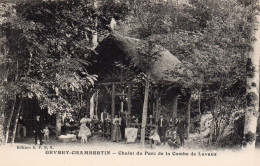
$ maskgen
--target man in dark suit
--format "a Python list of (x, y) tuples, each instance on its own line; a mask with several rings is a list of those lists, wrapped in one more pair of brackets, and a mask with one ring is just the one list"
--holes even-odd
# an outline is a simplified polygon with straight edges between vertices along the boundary
[(178, 123), (178, 127), (177, 132), (179, 136), (181, 145), (182, 147), (184, 145), (185, 135), (186, 123), (184, 119), (182, 118)]
[(158, 121), (158, 133), (160, 137), (161, 141), (163, 144), (164, 146), (165, 144), (166, 139), (165, 141), (166, 134), (166, 131), (168, 126), (168, 122), (161, 113), (159, 120)]
[(38, 137), (40, 141), (40, 145), (42, 145), (42, 138), (43, 128), (42, 124), (40, 120), (40, 116), (38, 114), (36, 117), (36, 120), (34, 124), (34, 130), (35, 140), (35, 144), (37, 144), (37, 143)]
[(23, 137), (26, 137), (27, 130), (26, 129), (26, 123), (23, 118), (22, 115), (19, 117), (18, 124), (18, 129), (17, 134), (18, 132), (18, 138), (22, 137), (20, 136), (21, 134), (21, 128), (23, 131)]
[(120, 111), (121, 117), (121, 123), (120, 127), (122, 139), (125, 139), (125, 130), (126, 128), (129, 124), (129, 119), (130, 121), (129, 114), (127, 111), (123, 112), (125, 111)]
[(109, 118), (109, 114), (106, 109), (106, 107), (103, 112), (101, 114), (102, 130), (103, 132), (103, 137), (107, 135), (106, 134), (108, 129), (107, 125), (108, 126), (107, 122), (108, 124), (107, 119)]

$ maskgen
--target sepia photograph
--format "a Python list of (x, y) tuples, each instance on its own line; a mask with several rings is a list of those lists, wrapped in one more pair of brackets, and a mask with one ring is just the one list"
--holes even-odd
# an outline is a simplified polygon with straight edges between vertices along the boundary
[(56, 166), (89, 165), (114, 166), (157, 166), (161, 165), (194, 166), (260, 166), (259, 78), (260, 52), (260, 0), (0, 0), (0, 165), (9, 166), (41, 166), (52, 165)]

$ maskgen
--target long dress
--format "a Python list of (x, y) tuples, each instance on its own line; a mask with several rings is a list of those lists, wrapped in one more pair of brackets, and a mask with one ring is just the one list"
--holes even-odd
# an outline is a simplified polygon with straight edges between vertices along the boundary
[(87, 137), (91, 136), (91, 131), (90, 130), (86, 125), (86, 123), (82, 123), (80, 127), (80, 130), (78, 136), (81, 137), (83, 136), (84, 138), (84, 136)]
[(119, 141), (123, 138), (121, 136), (120, 125), (120, 119), (118, 118), (114, 118), (113, 121), (113, 128), (112, 137), (112, 141)]

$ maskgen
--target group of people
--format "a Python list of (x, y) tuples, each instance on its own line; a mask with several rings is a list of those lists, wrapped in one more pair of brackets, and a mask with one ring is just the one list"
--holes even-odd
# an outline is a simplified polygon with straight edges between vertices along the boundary
[[(164, 116), (165, 115), (160, 115), (159, 120), (158, 118), (157, 122), (153, 116), (149, 116), (148, 119), (147, 124), (155, 124), (159, 127), (156, 129), (151, 130), (149, 138), (152, 146), (152, 142), (155, 146), (159, 143), (163, 144), (164, 146), (168, 138), (166, 138), (166, 134), (170, 127), (171, 137), (167, 143), (171, 146), (182, 146), (184, 145), (185, 135), (186, 124), (184, 120), (182, 118), (173, 120), (169, 122)], [(107, 111), (106, 108), (101, 114), (101, 115), (100, 119), (103, 136), (106, 135), (104, 136), (110, 137), (112, 142), (118, 142), (124, 139), (125, 139), (125, 130), (128, 125), (126, 124), (129, 123), (136, 123), (136, 118), (135, 121), (129, 121), (129, 116), (127, 112), (120, 112), (120, 116), (116, 114), (112, 120), (111, 122), (111, 117)], [(91, 131), (88, 126), (91, 124), (91, 120), (89, 118), (85, 119), (86, 117), (80, 121), (81, 125), (80, 128), (79, 137), (84, 138), (85, 138), (91, 135)], [(111, 129), (112, 127), (112, 131), (111, 133)], [(84, 142), (83, 140), (81, 141)]]
[(44, 137), (44, 141), (47, 142), (49, 142), (49, 137), (50, 133), (49, 129), (47, 125), (44, 128), (43, 126), (39, 115), (37, 115), (36, 118), (36, 120), (34, 124), (34, 129), (33, 133), (34, 131), (35, 140), (35, 144), (38, 144), (38, 138), (41, 146), (42, 144), (42, 136)]
[[(99, 121), (97, 117), (93, 117), (91, 120), (88, 116), (84, 116), (79, 122), (80, 122), (78, 137), (80, 137), (82, 143), (86, 143), (88, 141), (88, 137), (90, 137), (94, 131), (93, 126), (95, 126), (94, 121), (96, 123), (98, 130), (102, 131), (103, 135), (111, 138), (111, 141), (118, 142), (125, 139), (125, 130), (129, 123), (137, 123), (135, 118), (133, 122), (132, 122), (129, 114), (126, 112), (120, 112), (120, 117), (116, 114), (113, 120), (105, 108), (101, 115)], [(156, 124), (158, 128), (151, 130), (149, 137), (151, 145), (152, 147), (152, 144), (156, 145), (160, 142), (164, 146), (167, 139), (166, 136), (167, 131), (169, 131), (169, 126), (173, 126), (171, 129), (171, 134), (172, 138), (169, 139), (168, 144), (171, 146), (177, 145), (184, 146), (186, 124), (184, 120), (180, 119), (174, 119), (169, 122), (163, 115), (160, 115), (159, 119), (155, 120), (152, 115), (148, 117), (147, 124), (153, 125)], [(49, 137), (50, 133), (48, 125), (43, 126), (38, 114), (34, 123), (34, 127), (33, 131), (35, 139), (35, 144), (39, 144), (42, 145), (43, 141), (43, 137), (45, 142), (49, 142)], [(21, 115), (18, 122), (18, 138), (22, 137), (21, 136), (21, 129), (24, 137), (26, 137), (27, 133), (26, 124)]]
[[(50, 132), (48, 126), (43, 126), (41, 121), (40, 119), (40, 115), (37, 115), (35, 121), (33, 123), (33, 132), (35, 140), (35, 144), (39, 144), (42, 145), (44, 139), (45, 142), (49, 142), (49, 138)], [(20, 138), (21, 138), (21, 130), (23, 134), (22, 136), (25, 137), (23, 138), (27, 137), (27, 124), (24, 120), (22, 115), (21, 115), (18, 120), (17, 137)]]
[[(111, 141), (118, 142), (125, 138), (125, 129), (127, 125), (127, 121), (129, 114), (128, 116), (127, 112), (120, 112), (120, 118), (117, 114), (112, 120), (112, 122), (111, 123), (110, 117), (106, 109), (101, 113), (101, 118), (103, 133), (105, 133), (107, 137), (111, 134)], [(111, 124), (112, 126), (112, 132), (110, 132)]]
[[(186, 122), (182, 119), (177, 119), (177, 118), (173, 121), (172, 119), (172, 127), (170, 130), (171, 134), (171, 138), (169, 139), (168, 144), (172, 147), (176, 147), (183, 146), (184, 144), (185, 136)], [(154, 143), (154, 147), (155, 146), (159, 143), (163, 144), (164, 146), (167, 139), (166, 137), (166, 133), (169, 128), (169, 123), (167, 119), (162, 115), (160, 115), (160, 116), (157, 123), (158, 127), (157, 131), (156, 129), (151, 130), (151, 132), (149, 137), (150, 141), (150, 146), (152, 147)], [(149, 117), (148, 121), (149, 123), (149, 119), (152, 117)], [(178, 138), (177, 136), (179, 136), (179, 140)]]

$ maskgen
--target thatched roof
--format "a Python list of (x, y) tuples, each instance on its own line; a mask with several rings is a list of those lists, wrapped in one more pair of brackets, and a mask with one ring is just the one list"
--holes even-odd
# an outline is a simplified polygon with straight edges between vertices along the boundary
[(149, 41), (141, 40), (124, 36), (117, 33), (113, 33), (100, 42), (98, 48), (96, 49), (99, 54), (100, 50), (105, 50), (110, 49), (106, 43), (112, 43), (118, 47), (134, 64), (134, 65), (147, 74), (149, 73), (154, 80), (158, 82), (172, 82), (179, 83), (183, 75), (186, 75), (182, 66), (182, 63), (173, 55), (166, 49), (159, 45), (155, 45), (151, 46), (148, 42)]

